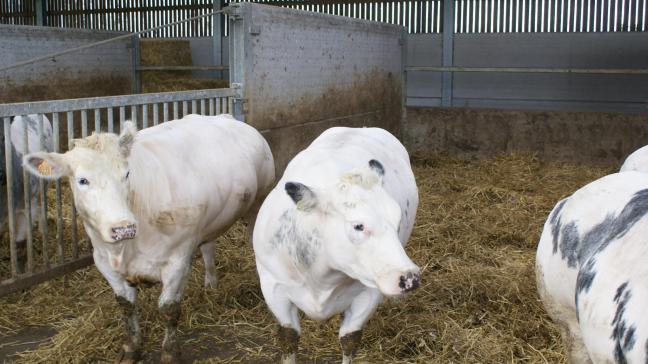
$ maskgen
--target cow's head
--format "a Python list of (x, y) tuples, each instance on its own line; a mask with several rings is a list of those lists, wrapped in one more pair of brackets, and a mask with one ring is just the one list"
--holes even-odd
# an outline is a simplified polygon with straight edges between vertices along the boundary
[(317, 190), (296, 182), (285, 183), (285, 189), (307, 222), (316, 226), (324, 247), (324, 251), (333, 268), (340, 271), (370, 287), (377, 288), (384, 294), (390, 296), (398, 295), (419, 287), (419, 269), (408, 257), (399, 239), (398, 230), (401, 218), (401, 209), (397, 202), (384, 190), (382, 183), (384, 169), (379, 161), (371, 160), (366, 168), (354, 170), (342, 176), (337, 184), (330, 188)]
[(63, 154), (40, 152), (28, 154), (23, 159), (23, 164), (31, 174), (48, 179), (55, 179), (68, 176), (73, 195), (75, 205), (84, 222), (88, 226), (106, 242), (116, 242), (126, 239), (134, 238), (136, 234), (136, 220), (128, 206), (128, 188), (129, 168), (127, 160), (137, 131), (132, 122), (126, 122), (120, 136), (110, 133), (94, 134), (83, 139), (72, 140), (71, 150)]

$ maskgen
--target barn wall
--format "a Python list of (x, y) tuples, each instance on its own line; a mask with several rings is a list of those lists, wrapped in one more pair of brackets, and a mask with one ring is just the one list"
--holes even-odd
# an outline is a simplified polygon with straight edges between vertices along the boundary
[[(18, 102), (125, 94), (132, 92), (132, 73), (131, 40), (127, 39), (110, 43), (67, 55), (57, 57), (55, 61), (49, 60), (6, 71), (0, 71), (0, 102)], [(28, 59), (114, 37), (123, 33), (27, 26), (0, 25), (0, 66), (10, 65)]]
[[(648, 99), (648, 75), (552, 74), (497, 73), (489, 72), (456, 72), (453, 79), (452, 106), (487, 108), (539, 110), (633, 112), (645, 112)], [(486, 34), (454, 34), (454, 67), (518, 67), (551, 68), (648, 69), (648, 32), (618, 32), (614, 33), (508, 33)], [(412, 72), (408, 74), (407, 97), (407, 106), (439, 106), (441, 97), (441, 76), (439, 72)], [(411, 34), (408, 39), (407, 66), (441, 66), (442, 48), (441, 35), (431, 34)]]
[[(244, 101), (241, 113), (245, 121), (261, 130), (269, 141), (273, 150), (278, 171), (282, 171), (289, 160), (324, 130), (333, 126), (380, 126), (398, 135), (402, 111), (402, 52), (404, 44), (404, 31), (397, 26), (248, 3), (234, 5), (234, 19), (230, 24), (232, 39), (230, 46), (231, 84), (241, 83)], [(237, 62), (244, 59), (245, 63)]]
[(484, 157), (503, 152), (530, 152), (545, 160), (593, 163), (615, 163), (619, 165), (627, 155), (641, 146), (648, 144), (648, 113), (621, 113), (495, 110), (468, 108), (408, 108), (404, 126), (406, 146), (410, 152), (425, 151), (443, 152), (466, 157)]
[[(181, 38), (189, 41), (190, 43), (191, 53), (194, 66), (210, 66), (214, 65), (213, 56), (213, 42), (211, 37), (197, 37), (195, 38)], [(228, 65), (229, 50), (228, 37), (222, 37), (222, 60), (223, 65)], [(202, 78), (220, 78), (215, 71), (192, 71), (193, 77)], [(221, 72), (223, 79), (228, 79), (228, 71)]]

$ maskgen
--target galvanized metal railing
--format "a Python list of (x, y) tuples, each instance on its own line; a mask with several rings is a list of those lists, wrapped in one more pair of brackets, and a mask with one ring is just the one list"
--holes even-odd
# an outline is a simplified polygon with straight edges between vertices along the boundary
[[(0, 119), (4, 123), (5, 156), (4, 165), (6, 174), (9, 235), (10, 265), (10, 277), (2, 277), (0, 268), (0, 278), (8, 278), (0, 281), (0, 296), (16, 291), (83, 267), (92, 263), (91, 248), (79, 246), (77, 219), (72, 199), (63, 202), (62, 184), (60, 180), (55, 181), (55, 198), (56, 244), (51, 246), (47, 218), (47, 187), (43, 181), (39, 181), (40, 208), (39, 213), (41, 245), (40, 259), (36, 259), (31, 211), (30, 188), (29, 177), (24, 169), (14, 170), (12, 163), (12, 153), (11, 116), (37, 114), (40, 151), (45, 149), (44, 114), (52, 121), (52, 149), (56, 152), (65, 152), (74, 136), (87, 137), (89, 132), (89, 122), (95, 132), (116, 132), (115, 125), (118, 121), (120, 130), (126, 119), (137, 123), (139, 129), (182, 117), (190, 113), (213, 115), (231, 112), (233, 100), (238, 93), (232, 88), (89, 98), (7, 104), (0, 104)], [(13, 182), (14, 173), (23, 173), (24, 206), (27, 220), (26, 243), (27, 257), (24, 272), (18, 269), (18, 255), (16, 243), (16, 212), (14, 207)], [(22, 154), (28, 153), (29, 133), (25, 122), (21, 137), (24, 143)], [(65, 224), (63, 210), (64, 202), (70, 205), (69, 223)], [(49, 249), (56, 247), (55, 262), (50, 259)], [(70, 241), (64, 239), (64, 228), (71, 230)], [(67, 139), (68, 144), (61, 146), (61, 139)], [(65, 131), (60, 124), (66, 124)]]

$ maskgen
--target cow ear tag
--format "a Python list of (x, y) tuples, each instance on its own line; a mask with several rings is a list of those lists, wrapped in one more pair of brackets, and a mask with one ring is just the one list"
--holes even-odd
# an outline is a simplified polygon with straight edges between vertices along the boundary
[(53, 167), (49, 164), (47, 160), (41, 160), (41, 162), (39, 163), (37, 168), (40, 173), (45, 176), (51, 176), (53, 171)]

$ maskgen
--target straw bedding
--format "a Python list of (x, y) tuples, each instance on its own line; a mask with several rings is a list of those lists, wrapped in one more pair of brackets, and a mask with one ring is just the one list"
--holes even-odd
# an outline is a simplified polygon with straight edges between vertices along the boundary
[[(420, 289), (406, 297), (384, 303), (365, 327), (359, 361), (373, 363), (444, 363), (565, 362), (559, 334), (544, 312), (536, 294), (533, 266), (535, 249), (544, 220), (556, 201), (588, 182), (611, 172), (613, 168), (541, 162), (529, 155), (502, 155), (488, 159), (468, 161), (442, 155), (414, 155), (413, 160), (421, 200), (414, 233), (407, 247), (408, 253), (422, 269), (423, 284)], [(252, 249), (246, 239), (245, 227), (239, 223), (218, 240), (218, 288), (204, 290), (202, 260), (196, 258), (184, 300), (180, 328), (185, 360), (209, 363), (264, 363), (276, 361), (278, 351), (274, 336), (276, 326), (263, 301), (256, 274)], [(0, 299), (0, 335), (12, 335), (22, 328), (34, 325), (54, 327), (57, 333), (33, 350), (14, 355), (15, 362), (111, 362), (119, 348), (122, 325), (112, 290), (93, 266), (23, 292)], [(337, 337), (339, 317), (320, 324), (303, 318), (298, 362), (338, 362), (341, 356)], [(159, 287), (140, 290), (138, 296), (146, 362), (157, 362), (164, 328), (155, 309)]]

